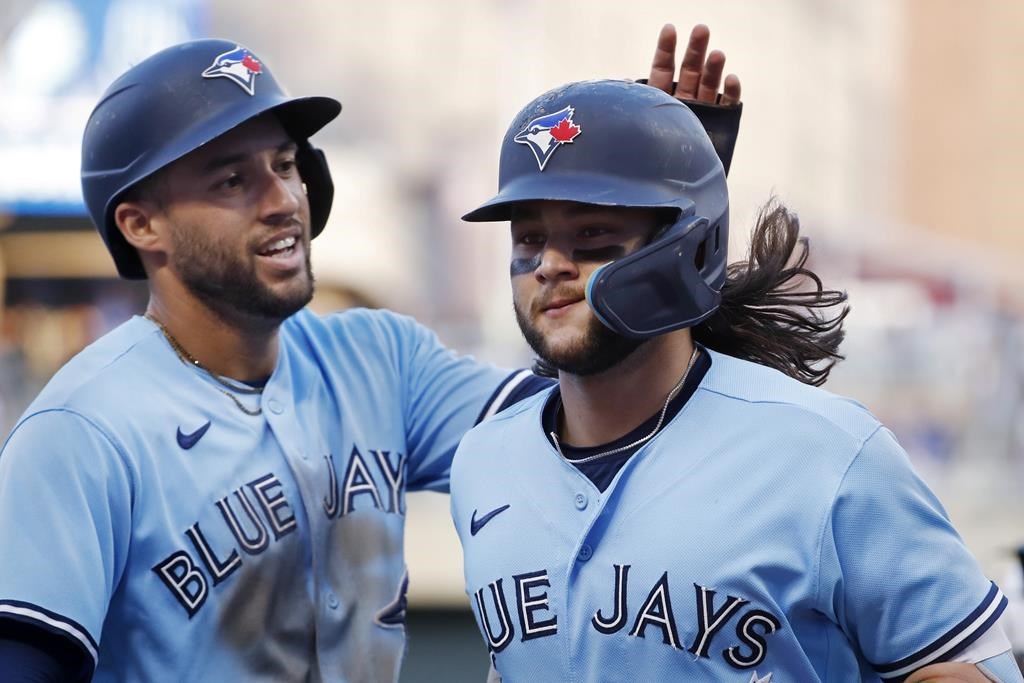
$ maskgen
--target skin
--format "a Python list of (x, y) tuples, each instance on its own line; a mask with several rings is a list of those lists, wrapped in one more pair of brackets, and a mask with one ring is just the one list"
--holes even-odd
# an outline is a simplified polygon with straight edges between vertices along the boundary
[(991, 683), (991, 679), (983, 674), (974, 664), (953, 662), (948, 662), (928, 666), (914, 672), (906, 679), (906, 683)]
[[(660, 409), (665, 398), (683, 372), (693, 348), (688, 329), (670, 333), (642, 343), (614, 335), (599, 322), (585, 300), (585, 286), (591, 274), (608, 259), (602, 256), (611, 253), (629, 254), (647, 243), (654, 231), (664, 224), (664, 214), (653, 209), (600, 207), (570, 202), (527, 202), (517, 208), (511, 224), (513, 262), (534, 260), (537, 269), (511, 277), (516, 315), (527, 339), (535, 343), (535, 351), (558, 370), (564, 408), (560, 439), (577, 446), (591, 446), (605, 443), (630, 431)], [(605, 366), (579, 371), (589, 355), (607, 355)]]
[[(724, 88), (719, 97), (719, 87), (722, 81), (726, 56), (721, 50), (707, 51), (710, 40), (710, 31), (706, 25), (698, 24), (692, 29), (680, 65), (677, 78), (675, 68), (675, 55), (677, 39), (676, 28), (671, 24), (666, 24), (661, 30), (647, 83), (683, 100), (695, 100), (705, 102), (715, 102), (717, 97), (720, 105), (734, 105), (740, 103), (741, 87), (739, 79), (734, 73), (725, 77)], [(673, 88), (674, 81), (678, 84)]]
[[(313, 291), (313, 279), (309, 263), (309, 206), (295, 162), (295, 145), (271, 114), (246, 122), (163, 169), (135, 200), (123, 202), (115, 209), (115, 219), (125, 239), (138, 250), (148, 276), (150, 296), (147, 312), (165, 325), (182, 346), (212, 372), (243, 381), (257, 381), (270, 376), (276, 363), (280, 322), (309, 302)], [(276, 257), (261, 254), (270, 244), (289, 236), (297, 241), (289, 253)]]

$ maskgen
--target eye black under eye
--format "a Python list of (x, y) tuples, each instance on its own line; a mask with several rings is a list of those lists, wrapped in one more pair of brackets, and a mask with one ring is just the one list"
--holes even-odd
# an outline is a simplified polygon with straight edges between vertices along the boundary
[(610, 261), (618, 259), (624, 256), (626, 252), (625, 246), (617, 245), (608, 246), (590, 249), (577, 249), (573, 250), (573, 259), (577, 261), (600, 262)]

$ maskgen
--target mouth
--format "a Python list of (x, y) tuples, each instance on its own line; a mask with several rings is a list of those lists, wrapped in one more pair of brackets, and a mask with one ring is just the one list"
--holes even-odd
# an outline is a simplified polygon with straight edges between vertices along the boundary
[(572, 307), (585, 300), (581, 297), (574, 297), (572, 298), (556, 298), (541, 306), (540, 310), (541, 314), (550, 317), (559, 317), (568, 314)]
[(264, 242), (256, 252), (261, 261), (269, 266), (272, 270), (284, 272), (292, 271), (301, 267), (303, 262), (303, 246), (300, 240), (301, 233), (297, 231), (290, 231), (287, 233), (279, 234)]
[(296, 236), (288, 236), (276, 240), (266, 245), (258, 251), (258, 255), (267, 257), (286, 256), (290, 255), (294, 251), (297, 240)]

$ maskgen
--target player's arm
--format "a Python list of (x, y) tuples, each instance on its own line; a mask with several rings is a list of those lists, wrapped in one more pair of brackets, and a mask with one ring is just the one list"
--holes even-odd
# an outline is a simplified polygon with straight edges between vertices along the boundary
[(834, 620), (884, 681), (973, 680), (1020, 681), (1000, 619), (1007, 602), (1001, 591), (984, 574), (951, 523), (940, 502), (914, 472), (906, 454), (888, 430), (880, 428), (864, 441), (836, 490), (818, 561), (819, 611)]
[(647, 83), (685, 102), (698, 117), (711, 139), (727, 173), (728, 173), (736, 143), (742, 110), (740, 79), (734, 74), (725, 75), (722, 91), (724, 68), (727, 57), (721, 50), (713, 50), (709, 53), (710, 32), (707, 26), (698, 23), (692, 30), (676, 76), (675, 58), (677, 41), (676, 28), (667, 23), (660, 32)]
[[(1009, 683), (1021, 680), (1020, 675), (1012, 656), (1008, 652), (979, 664), (950, 662), (927, 666), (914, 672), (906, 679), (905, 683), (993, 683)], [(984, 672), (981, 667), (986, 667)]]
[(480, 362), (468, 356), (460, 356), (442, 344), (433, 332), (408, 317), (382, 311), (346, 313), (347, 325), (364, 327), (360, 343), (388, 350), (391, 355), (390, 366), (395, 371), (385, 383), (400, 401), (406, 434), (407, 462), (406, 485), (409, 490), (426, 489), (447, 492), (452, 458), (463, 435), (478, 422), (512, 403), (551, 386), (553, 381), (535, 376), (528, 370), (511, 371)]
[[(60, 674), (60, 680), (88, 680), (96, 664), (98, 640), (109, 601), (126, 560), (131, 517), (132, 479), (113, 446), (94, 425), (72, 412), (56, 410), (29, 416), (15, 428), (0, 454), (0, 546), (5, 550), (0, 566), (0, 637), (7, 639), (4, 650), (9, 659), (21, 662), (21, 669), (77, 668), (77, 675)], [(33, 656), (32, 650), (43, 649), (59, 661), (48, 663)]]

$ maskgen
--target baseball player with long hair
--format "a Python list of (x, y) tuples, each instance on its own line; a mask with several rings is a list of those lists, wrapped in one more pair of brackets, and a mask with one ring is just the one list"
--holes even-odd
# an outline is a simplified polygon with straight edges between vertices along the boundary
[(451, 477), (452, 513), (464, 549), (466, 590), (496, 671), (507, 681), (730, 681), (1021, 680), (999, 621), (1007, 600), (982, 571), (888, 429), (861, 405), (818, 388), (839, 358), (846, 294), (826, 288), (812, 270), (796, 217), (777, 201), (765, 206), (753, 230), (748, 259), (728, 266), (728, 193), (723, 165), (694, 113), (664, 92), (625, 81), (588, 81), (565, 85), (539, 96), (515, 116), (501, 145), (498, 195), (463, 217), (469, 221), (511, 221), (511, 281), (518, 324), (542, 366), (558, 376), (558, 385), (524, 400), (471, 430), (457, 450)]
[[(150, 294), (148, 309), (95, 342), (61, 369), (16, 424), (0, 452), (0, 666), (4, 681), (386, 681), (396, 679), (403, 654), (407, 581), (402, 551), (406, 490), (447, 490), (451, 458), (458, 440), (479, 418), (551, 384), (527, 371), (511, 372), (457, 357), (411, 319), (384, 311), (359, 310), (319, 318), (305, 308), (313, 292), (309, 243), (326, 225), (334, 190), (325, 158), (308, 140), (339, 113), (341, 105), (330, 97), (288, 98), (258, 54), (231, 41), (201, 40), (170, 47), (135, 65), (109, 87), (89, 117), (83, 140), (81, 178), (87, 208), (122, 277), (146, 280)], [(713, 95), (721, 75), (721, 60), (708, 60)]]

